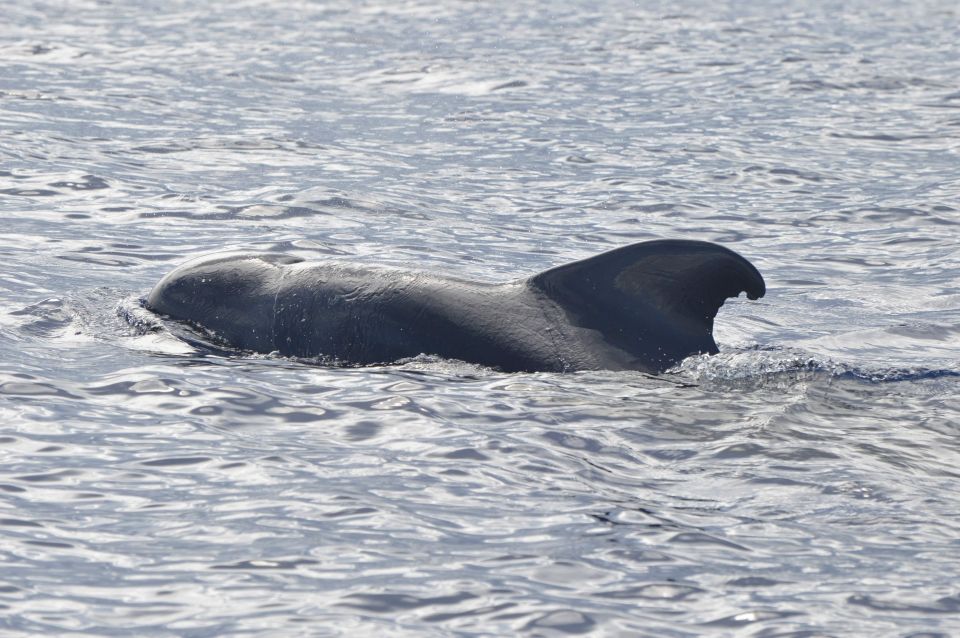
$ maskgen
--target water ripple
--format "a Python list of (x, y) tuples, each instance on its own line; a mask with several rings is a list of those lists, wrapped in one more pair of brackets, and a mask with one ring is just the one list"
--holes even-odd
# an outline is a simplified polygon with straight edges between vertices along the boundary
[[(0, 633), (7, 635), (561, 635), (950, 635), (957, 625), (960, 336), (956, 7), (946, 2), (787, 6), (696, 3), (679, 11), (654, 2), (554, 3), (270, 3), (254, 0), (196, 6), (151, 2), (125, 5), (88, 3), (70, 15), (48, 2), (10, 4), (4, 11), (0, 193), (0, 355)], [(770, 292), (761, 302), (728, 301), (716, 321), (721, 355), (691, 358), (664, 376), (607, 372), (511, 375), (427, 356), (380, 368), (344, 368), (239, 352), (145, 311), (140, 300), (163, 274), (189, 257), (220, 249), (271, 250), (505, 281), (631, 242), (666, 236), (723, 242), (749, 257), (764, 272)]]

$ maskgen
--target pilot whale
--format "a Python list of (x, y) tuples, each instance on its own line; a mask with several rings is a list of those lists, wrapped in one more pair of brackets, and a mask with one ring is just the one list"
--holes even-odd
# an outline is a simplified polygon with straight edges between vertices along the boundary
[(692, 354), (719, 352), (712, 335), (715, 316), (725, 300), (745, 292), (751, 300), (765, 295), (765, 282), (756, 268), (739, 254), (713, 243), (684, 240), (658, 240), (633, 244), (541, 272), (529, 278), (499, 284), (468, 281), (438, 274), (328, 261), (310, 261), (280, 253), (221, 253), (201, 257), (183, 264), (162, 278), (147, 296), (146, 305), (151, 311), (201, 327), (233, 348), (354, 365), (384, 364), (424, 354), (465, 361), (507, 371), (635, 370), (661, 373)]

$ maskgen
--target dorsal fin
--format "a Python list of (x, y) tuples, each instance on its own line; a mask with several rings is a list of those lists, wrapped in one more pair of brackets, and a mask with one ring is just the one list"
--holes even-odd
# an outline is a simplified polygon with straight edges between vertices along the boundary
[(605, 340), (656, 370), (666, 369), (688, 355), (700, 352), (718, 352), (712, 336), (714, 318), (726, 299), (745, 291), (750, 299), (762, 297), (766, 291), (763, 278), (753, 265), (735, 252), (712, 243), (686, 240), (658, 240), (635, 244), (545, 271), (531, 278), (529, 282), (560, 304), (576, 325), (599, 331)]

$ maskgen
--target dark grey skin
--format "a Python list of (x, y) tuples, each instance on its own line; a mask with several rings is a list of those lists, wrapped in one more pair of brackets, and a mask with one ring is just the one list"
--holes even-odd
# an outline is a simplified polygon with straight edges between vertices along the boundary
[(721, 246), (700, 241), (662, 240), (634, 244), (542, 272), (530, 278), (503, 284), (473, 282), (431, 274), (334, 262), (313, 262), (280, 253), (227, 253), (194, 259), (171, 272), (154, 287), (147, 300), (148, 309), (204, 328), (235, 349), (300, 357), (319, 357), (328, 362), (351, 365), (386, 364), (425, 353), (510, 371), (636, 370), (659, 374), (692, 354), (719, 352), (712, 336), (714, 318), (725, 300), (745, 292), (751, 300), (764, 296), (766, 286), (759, 272), (745, 258)]

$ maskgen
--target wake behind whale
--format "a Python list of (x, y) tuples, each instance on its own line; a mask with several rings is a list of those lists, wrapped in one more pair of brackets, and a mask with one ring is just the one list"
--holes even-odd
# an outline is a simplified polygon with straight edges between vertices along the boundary
[(148, 309), (204, 328), (237, 349), (299, 357), (319, 357), (353, 365), (385, 364), (424, 354), (474, 363), (507, 371), (567, 371), (601, 369), (662, 372), (692, 354), (719, 352), (713, 337), (713, 320), (725, 300), (745, 292), (751, 300), (765, 295), (764, 279), (752, 264), (732, 250), (704, 241), (658, 240), (630, 245), (551, 269), (523, 280), (500, 284), (474, 282), (433, 274), (328, 261), (309, 261), (279, 253), (220, 253), (188, 261), (165, 276), (147, 297)]

